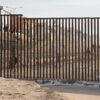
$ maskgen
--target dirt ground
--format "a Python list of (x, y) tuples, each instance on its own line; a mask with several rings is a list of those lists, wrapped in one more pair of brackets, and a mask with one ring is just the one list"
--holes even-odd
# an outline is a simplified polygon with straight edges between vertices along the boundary
[(92, 87), (87, 87), (73, 86), (69, 85), (71, 86), (67, 85), (69, 86), (46, 86), (44, 87), (48, 87), (50, 90), (60, 92), (60, 95), (64, 96), (68, 98), (68, 100), (100, 100), (100, 88)]
[(6, 79), (1, 77), (0, 80), (0, 100), (80, 100), (81, 97), (81, 100), (100, 100), (100, 88), (85, 88), (79, 87), (63, 86), (42, 86), (38, 84), (33, 81), (20, 80), (16, 79)]
[(0, 78), (0, 100), (67, 100), (69, 99), (65, 96), (62, 96), (59, 92), (50, 90), (49, 88), (45, 87), (39, 87), (41, 86), (36, 83), (32, 81), (20, 80), (14, 79), (10, 79)]

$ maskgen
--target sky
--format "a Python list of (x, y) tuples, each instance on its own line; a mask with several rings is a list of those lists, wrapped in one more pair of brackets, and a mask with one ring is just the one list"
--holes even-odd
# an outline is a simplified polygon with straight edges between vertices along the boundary
[(15, 13), (22, 14), (25, 16), (30, 17), (100, 17), (100, 0), (0, 0), (0, 5), (4, 6), (8, 6), (14, 8), (21, 6), (22, 6), (22, 8), (16, 9)]

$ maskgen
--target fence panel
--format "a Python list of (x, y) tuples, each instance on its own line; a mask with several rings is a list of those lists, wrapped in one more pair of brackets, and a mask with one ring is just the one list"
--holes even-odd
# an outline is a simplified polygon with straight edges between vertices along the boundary
[(93, 18), (88, 17), (82, 18), (29, 18), (25, 18), (21, 15), (0, 15), (0, 76), (24, 79), (55, 79), (59, 80), (78, 81), (76, 80), (83, 81), (99, 81), (100, 79), (99, 57), (99, 50), (100, 46), (99, 39), (100, 38), (99, 31), (100, 27), (99, 22), (100, 24), (100, 18), (95, 17)]

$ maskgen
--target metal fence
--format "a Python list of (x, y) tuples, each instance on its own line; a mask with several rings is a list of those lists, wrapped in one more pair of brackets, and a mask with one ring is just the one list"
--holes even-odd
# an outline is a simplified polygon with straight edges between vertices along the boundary
[(6, 77), (10, 78), (31, 79), (53, 79), (62, 80), (75, 81), (79, 80), (92, 81), (99, 81), (100, 79), (99, 57), (99, 49), (100, 45), (99, 41), (100, 33), (99, 31), (100, 27), (99, 22), (100, 24), (100, 18), (92, 18), (88, 17), (82, 18), (33, 18), (25, 18), (21, 15), (0, 15), (0, 75)]

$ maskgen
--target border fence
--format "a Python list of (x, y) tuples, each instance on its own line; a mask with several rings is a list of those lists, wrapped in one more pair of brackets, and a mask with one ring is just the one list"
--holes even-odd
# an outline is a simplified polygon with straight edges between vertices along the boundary
[(83, 81), (99, 81), (100, 79), (99, 56), (100, 42), (99, 44), (100, 33), (99, 31), (100, 27), (99, 22), (100, 24), (100, 18), (98, 17), (88, 17), (80, 18), (76, 17), (70, 18), (26, 18), (21, 15), (0, 15), (0, 76), (6, 77), (9, 78), (32, 79), (54, 79), (59, 80), (78, 81), (76, 80)]

